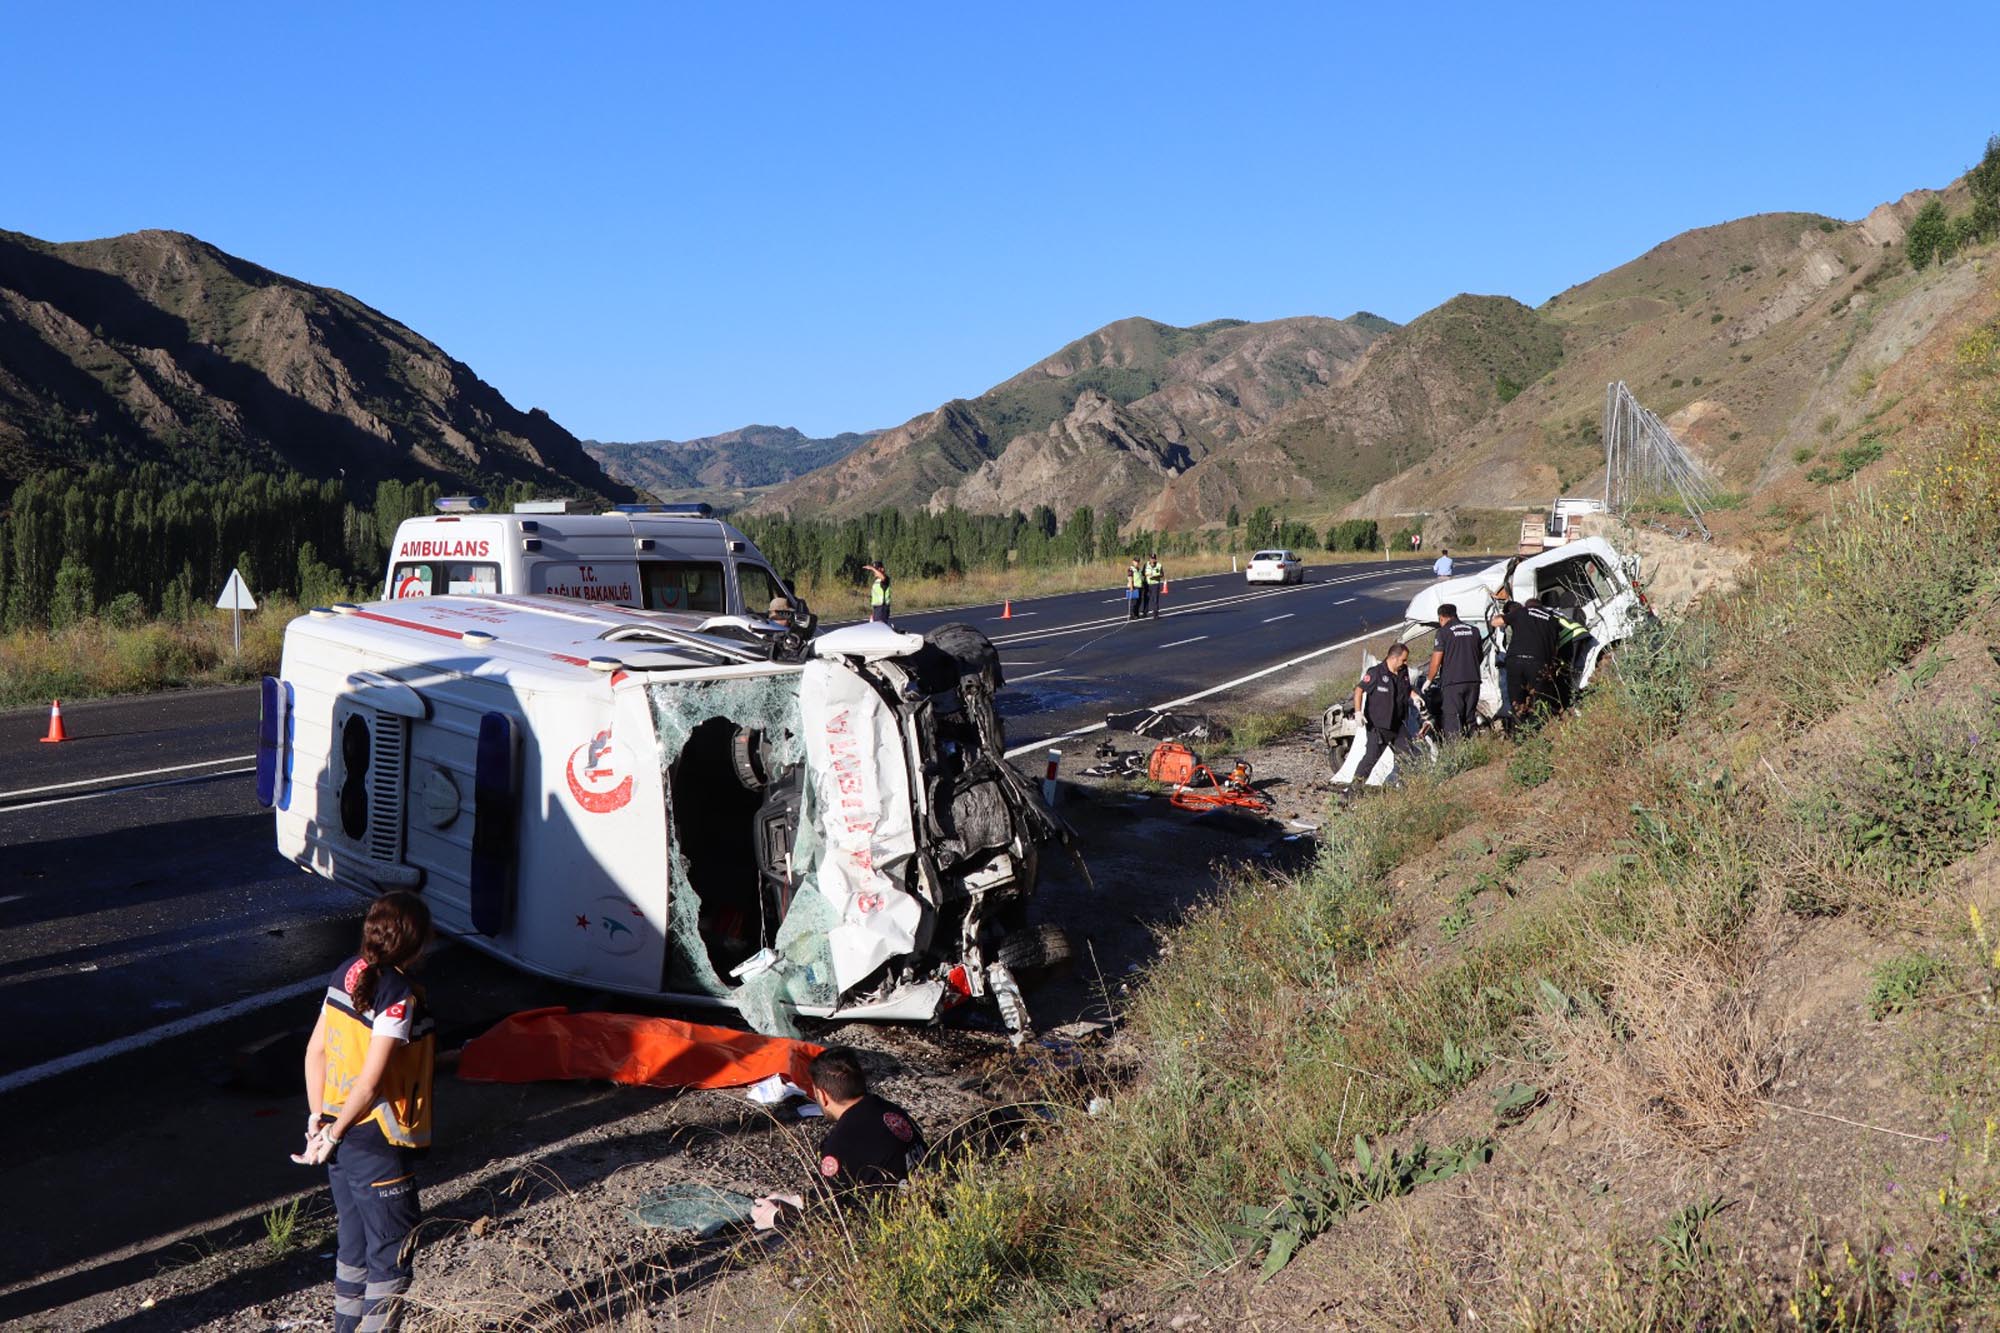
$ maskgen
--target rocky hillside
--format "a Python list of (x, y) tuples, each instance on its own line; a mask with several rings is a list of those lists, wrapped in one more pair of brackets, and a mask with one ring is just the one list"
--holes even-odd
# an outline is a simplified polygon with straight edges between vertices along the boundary
[(0, 478), (58, 465), (157, 463), (189, 478), (213, 478), (244, 469), (293, 469), (313, 477), (347, 476), (351, 482), (423, 477), (484, 489), (520, 481), (553, 491), (630, 498), (631, 489), (607, 476), (573, 436), (538, 408), (524, 412), (429, 340), (349, 296), (273, 273), (182, 233), (147, 231), (103, 240), (58, 244), (0, 231)]
[[(1556, 295), (1536, 313), (1563, 332), (1563, 362), (1512, 400), (1444, 440), (1434, 454), (1374, 487), (1344, 511), (1354, 515), (1546, 504), (1552, 495), (1602, 486), (1601, 418), (1606, 383), (1621, 378), (1708, 464), (1721, 491), (1797, 508), (1816, 508), (1826, 491), (1822, 479), (1866, 454), (1896, 402), (1892, 371), (1923, 338), (1961, 323), (1995, 278), (1978, 252), (1913, 273), (1902, 254), (1903, 228), (1934, 192), (1919, 190), (1852, 223), (1799, 213), (1761, 215), (1684, 233), (1626, 264)], [(1955, 211), (1965, 207), (1961, 189), (1945, 194)]]
[(1554, 368), (1564, 356), (1561, 327), (1510, 298), (1461, 295), (1376, 341), (1350, 376), (1296, 401), (1254, 431), (1170, 481), (1133, 516), (1137, 524), (1160, 531), (1224, 522), (1229, 510), (1269, 502), (1304, 508), (1352, 497), (1420, 461)]
[(661, 497), (704, 499), (734, 505), (758, 490), (777, 485), (842, 459), (873, 437), (871, 433), (844, 432), (829, 438), (812, 438), (793, 428), (752, 425), (722, 434), (683, 441), (606, 442), (583, 440), (584, 449), (618, 480)]
[(839, 515), (892, 506), (958, 506), (988, 513), (1047, 504), (1063, 511), (1081, 504), (1107, 505), (1124, 514), (1153, 490), (1225, 445), (1259, 428), (1301, 397), (1340, 382), (1389, 323), (1374, 316), (1360, 315), (1348, 320), (1305, 317), (1258, 323), (1223, 320), (1183, 329), (1137, 318), (1116, 322), (1070, 345), (976, 398), (953, 401), (878, 436), (837, 464), (778, 488), (755, 506), (771, 513), (802, 510)]

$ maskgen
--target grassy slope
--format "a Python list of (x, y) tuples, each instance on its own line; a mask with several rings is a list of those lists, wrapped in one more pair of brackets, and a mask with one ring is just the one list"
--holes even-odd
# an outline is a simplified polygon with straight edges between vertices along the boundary
[[(1069, 1113), (1028, 1149), (972, 1171), (941, 1170), (850, 1237), (827, 1239), (820, 1311), (836, 1326), (1037, 1324), (1115, 1291), (1134, 1309), (1188, 1281), (1210, 1311), (1280, 1322), (1308, 1309), (1389, 1327), (1454, 1322), (1588, 1328), (1984, 1326), (2000, 1315), (2000, 1163), (1993, 1162), (2000, 1045), (1974, 1014), (2000, 981), (1993, 914), (1993, 836), (2000, 823), (2000, 748), (1993, 744), (2000, 636), (1986, 621), (2000, 594), (2000, 310), (1987, 323), (1926, 350), (1909, 460), (1890, 494), (1856, 493), (1749, 584), (1633, 653), (1589, 706), (1530, 743), (1467, 745), (1449, 765), (1334, 822), (1318, 865), (1298, 879), (1234, 884), (1184, 924), (1125, 1011), (1126, 1060), (1104, 1075), (1101, 1114)], [(1494, 1146), (1452, 1187), (1380, 1154), (1381, 1137), (1409, 1148), (1418, 1118)], [(1259, 1292), (1234, 1275), (1276, 1239), (1352, 1232)], [(1820, 1045), (1785, 1021), (1809, 1001)], [(1617, 1175), (1618, 1190), (1586, 1191), (1590, 1170)]]

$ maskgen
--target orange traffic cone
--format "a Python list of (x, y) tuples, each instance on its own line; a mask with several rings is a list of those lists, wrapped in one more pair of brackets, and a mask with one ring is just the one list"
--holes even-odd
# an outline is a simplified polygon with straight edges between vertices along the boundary
[(1001, 619), (1011, 619), (1011, 601), (1010, 599), (1003, 602), (1003, 613)]
[(1166, 595), (1170, 589), (1170, 582), (1163, 578), (1161, 588), (1161, 596)]
[(52, 704), (48, 732), (41, 740), (45, 743), (60, 743), (67, 739), (60, 706), (60, 699), (55, 699)]

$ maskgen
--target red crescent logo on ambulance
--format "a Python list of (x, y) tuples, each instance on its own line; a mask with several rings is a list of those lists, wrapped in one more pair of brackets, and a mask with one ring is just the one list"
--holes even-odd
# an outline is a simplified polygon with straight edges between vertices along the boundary
[(624, 807), (631, 799), (634, 777), (628, 773), (620, 776), (610, 732), (607, 728), (573, 751), (566, 766), (566, 777), (571, 794), (581, 808), (590, 813), (609, 813)]
[(403, 599), (424, 597), (428, 595), (428, 588), (425, 581), (413, 574), (405, 577), (398, 582), (395, 592), (395, 599)]

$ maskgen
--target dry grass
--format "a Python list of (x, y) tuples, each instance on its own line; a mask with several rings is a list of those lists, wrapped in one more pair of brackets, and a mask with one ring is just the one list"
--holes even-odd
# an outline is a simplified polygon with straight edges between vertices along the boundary
[(1763, 1115), (1761, 1098), (1776, 1068), (1777, 1024), (1753, 1005), (1748, 979), (1738, 975), (1735, 959), (1679, 945), (1629, 943), (1601, 949), (1593, 969), (1604, 989), (1604, 1002), (1580, 1002), (1567, 1012), (1543, 1014), (1540, 1033), (1558, 1055), (1553, 1068), (1572, 1100), (1631, 1151), (1644, 1152), (1666, 1147), (1709, 1153), (1736, 1143)]
[(17, 630), (0, 638), (0, 707), (46, 704), (49, 700), (144, 692), (184, 686), (242, 683), (278, 669), (285, 627), (302, 609), (294, 602), (272, 598), (244, 618), (242, 657), (234, 656), (229, 612), (209, 610), (186, 622), (154, 621), (124, 628), (95, 617), (60, 631)]

